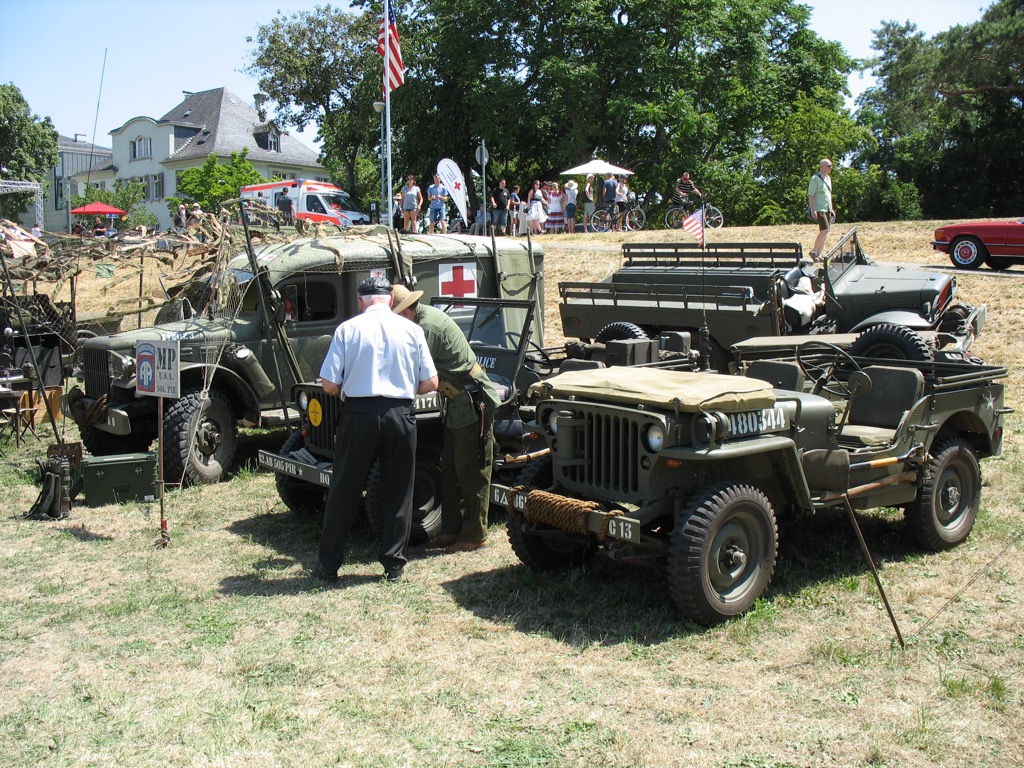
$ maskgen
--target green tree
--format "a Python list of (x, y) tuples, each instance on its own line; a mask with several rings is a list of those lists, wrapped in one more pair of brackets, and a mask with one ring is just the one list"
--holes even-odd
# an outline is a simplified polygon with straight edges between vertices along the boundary
[(126, 212), (119, 227), (123, 229), (132, 229), (143, 225), (154, 230), (160, 225), (157, 216), (146, 209), (144, 204), (145, 196), (145, 187), (142, 182), (117, 180), (113, 190), (87, 187), (84, 195), (72, 195), (72, 208), (76, 208), (96, 202), (105, 203)]
[(216, 214), (225, 201), (238, 198), (242, 186), (267, 181), (252, 165), (247, 158), (247, 149), (240, 152), (232, 152), (228, 163), (221, 163), (216, 155), (210, 155), (202, 166), (187, 169), (180, 174), (177, 184), (177, 190), (180, 196), (167, 198), (168, 209), (173, 216), (179, 204), (198, 202), (205, 211)]
[(380, 81), (373, 87), (366, 75), (372, 68), (379, 18), (368, 12), (358, 16), (335, 9), (328, 5), (296, 13), (290, 17), (281, 14), (257, 29), (256, 36), (246, 40), (256, 46), (246, 72), (258, 78), (259, 86), (276, 104), (277, 120), (302, 129), (311, 124), (317, 125), (323, 145), (324, 163), (338, 178), (343, 178), (346, 189), (354, 196), (363, 191), (357, 188), (357, 158), (366, 147), (375, 145), (375, 135), (369, 127), (377, 122), (371, 103), (380, 98)]
[[(40, 118), (32, 113), (19, 88), (12, 83), (0, 84), (0, 178), (12, 181), (31, 181), (45, 183), (48, 170), (58, 163), (57, 141), (58, 135), (49, 117)], [(7, 218), (14, 218), (25, 210), (34, 198), (34, 192), (0, 195), (0, 215)]]

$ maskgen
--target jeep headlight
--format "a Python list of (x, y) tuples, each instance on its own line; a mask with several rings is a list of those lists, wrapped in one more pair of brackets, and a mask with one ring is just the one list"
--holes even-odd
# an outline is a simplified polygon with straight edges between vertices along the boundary
[(548, 411), (546, 423), (547, 423), (548, 432), (553, 435), (557, 434), (558, 428), (559, 411), (553, 409)]
[(109, 368), (111, 378), (125, 380), (131, 379), (136, 374), (136, 363), (133, 357), (121, 355), (115, 352), (109, 352)]
[(642, 437), (645, 448), (652, 453), (658, 453), (665, 447), (665, 432), (663, 427), (659, 424), (651, 424), (643, 430)]
[(307, 391), (304, 390), (299, 392), (297, 400), (299, 408), (302, 413), (305, 413), (307, 410), (309, 402), (309, 395)]

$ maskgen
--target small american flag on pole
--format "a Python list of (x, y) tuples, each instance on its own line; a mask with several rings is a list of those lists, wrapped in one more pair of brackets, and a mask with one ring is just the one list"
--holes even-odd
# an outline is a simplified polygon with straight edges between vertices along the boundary
[(402, 59), (399, 36), (396, 17), (391, 0), (385, 0), (385, 11), (382, 18), (377, 47), (378, 53), (384, 57), (385, 61), (384, 84), (384, 92), (388, 93), (404, 83), (404, 65)]
[(683, 222), (683, 229), (689, 234), (698, 240), (700, 247), (703, 248), (705, 244), (704, 231), (703, 208), (700, 208), (687, 217)]

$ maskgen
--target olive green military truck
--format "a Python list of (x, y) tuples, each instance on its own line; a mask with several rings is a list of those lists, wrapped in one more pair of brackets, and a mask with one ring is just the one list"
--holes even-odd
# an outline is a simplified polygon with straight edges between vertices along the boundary
[(600, 368), (563, 373), (533, 386), (537, 414), (532, 426), (550, 449), (548, 460), (533, 463), (512, 485), (494, 484), (492, 502), (509, 506), (508, 534), (513, 549), (523, 563), (537, 571), (581, 565), (600, 551), (614, 558), (654, 560), (665, 564), (670, 595), (685, 617), (710, 626), (743, 612), (768, 590), (778, 557), (778, 518), (848, 504), (854, 508), (903, 507), (909, 532), (924, 549), (939, 550), (957, 545), (969, 535), (977, 515), (981, 491), (980, 459), (1000, 454), (1004, 425), (1003, 368), (968, 362), (917, 362), (855, 358), (834, 345), (808, 339), (797, 347), (796, 359), (750, 361), (745, 376), (626, 368)]
[[(559, 284), (561, 322), (566, 338), (605, 340), (652, 337), (669, 330), (688, 332), (712, 369), (726, 372), (730, 358), (727, 349), (747, 338), (815, 334), (858, 334), (851, 347), (853, 354), (924, 361), (934, 359), (936, 350), (945, 349), (942, 359), (964, 359), (985, 318), (985, 306), (973, 307), (957, 302), (958, 283), (954, 275), (876, 264), (863, 250), (854, 228), (829, 253), (822, 268), (802, 258), (802, 247), (796, 243), (715, 243), (700, 249), (696, 244), (632, 243), (623, 245), (623, 267), (601, 282), (563, 282)], [(702, 328), (707, 328), (708, 337), (701, 346), (696, 342)]]
[[(163, 418), (165, 481), (184, 484), (218, 482), (233, 465), (239, 426), (273, 426), (301, 419), (292, 408), (292, 388), (298, 383), (315, 381), (335, 329), (344, 320), (358, 313), (356, 286), (373, 273), (414, 284), (428, 295), (456, 297), (499, 296), (522, 299), (532, 290), (541, 291), (542, 252), (517, 241), (454, 236), (396, 236), (381, 229), (323, 239), (314, 238), (267, 246), (229, 261), (226, 272), (199, 283), (179, 295), (171, 307), (179, 316), (152, 327), (85, 340), (80, 348), (82, 387), (76, 387), (64, 398), (63, 411), (78, 423), (86, 449), (95, 456), (144, 450), (158, 434), (157, 398), (136, 395), (135, 349), (138, 341), (179, 340), (182, 396), (166, 404)], [(428, 411), (437, 402), (420, 403)]]

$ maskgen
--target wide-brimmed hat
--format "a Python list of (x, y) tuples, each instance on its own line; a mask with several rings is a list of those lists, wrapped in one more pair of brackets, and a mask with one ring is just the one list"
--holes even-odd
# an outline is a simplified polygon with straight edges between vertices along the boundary
[(579, 187), (573, 179), (565, 183), (565, 189), (575, 190)]
[(392, 291), (393, 301), (393, 313), (400, 313), (407, 309), (417, 302), (423, 296), (423, 290), (411, 291), (403, 285), (393, 285)]

